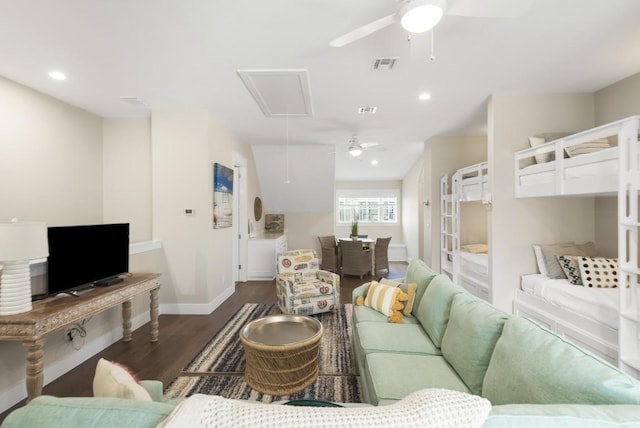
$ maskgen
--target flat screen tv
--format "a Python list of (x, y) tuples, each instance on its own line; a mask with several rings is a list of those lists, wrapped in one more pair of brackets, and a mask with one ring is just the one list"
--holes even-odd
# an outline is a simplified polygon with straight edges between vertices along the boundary
[(96, 285), (103, 285), (112, 283), (111, 279), (129, 271), (129, 223), (124, 223), (113, 224), (48, 227), (48, 238), (49, 252), (47, 270), (48, 279), (47, 284), (47, 295), (53, 295), (63, 292), (77, 291), (90, 288)]

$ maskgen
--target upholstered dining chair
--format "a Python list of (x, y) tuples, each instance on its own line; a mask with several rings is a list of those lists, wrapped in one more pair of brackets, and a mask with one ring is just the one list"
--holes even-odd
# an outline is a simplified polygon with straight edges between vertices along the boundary
[(320, 269), (328, 271), (337, 272), (338, 270), (338, 248), (334, 234), (329, 236), (318, 236), (321, 246), (322, 253), (321, 260)]
[(388, 249), (391, 237), (386, 238), (377, 238), (375, 245), (375, 267), (376, 273), (380, 270), (385, 269), (389, 272)]
[(340, 240), (339, 246), (341, 269), (340, 268), (341, 276), (345, 274), (350, 275), (357, 275), (361, 278), (372, 270), (371, 251), (372, 250), (363, 248), (363, 242), (356, 240)]

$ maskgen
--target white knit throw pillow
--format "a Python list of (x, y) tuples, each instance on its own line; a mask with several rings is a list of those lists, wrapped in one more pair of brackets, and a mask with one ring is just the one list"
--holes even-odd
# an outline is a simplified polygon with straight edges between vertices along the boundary
[(268, 404), (228, 399), (222, 397), (196, 394), (183, 401), (159, 427), (166, 428), (188, 427), (213, 428), (283, 428), (311, 428), (347, 427), (356, 428), (387, 427), (391, 428), (458, 427), (464, 428), (481, 427), (491, 409), (490, 401), (481, 397), (456, 391), (440, 389), (425, 389), (413, 393), (392, 405), (380, 406), (343, 408), (325, 407), (309, 407)]

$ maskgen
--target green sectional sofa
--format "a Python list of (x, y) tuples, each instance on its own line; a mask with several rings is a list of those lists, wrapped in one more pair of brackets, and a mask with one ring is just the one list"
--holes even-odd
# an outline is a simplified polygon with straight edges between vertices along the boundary
[(595, 426), (640, 426), (640, 382), (607, 363), (532, 322), (503, 312), (451, 282), (447, 276), (436, 274), (420, 260), (410, 262), (404, 282), (417, 284), (416, 295), (410, 317), (403, 317), (402, 323), (389, 323), (386, 316), (369, 307), (356, 305), (357, 296), (366, 296), (368, 282), (353, 291), (353, 317), (352, 321), (354, 350), (361, 379), (364, 400), (375, 405), (388, 405), (417, 390), (428, 388), (446, 388), (479, 395), (491, 401), (492, 409), (484, 427)]

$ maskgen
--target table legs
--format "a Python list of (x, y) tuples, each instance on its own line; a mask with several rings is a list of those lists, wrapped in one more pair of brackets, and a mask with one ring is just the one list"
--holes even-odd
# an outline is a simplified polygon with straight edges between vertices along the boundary
[(151, 333), (150, 342), (157, 342), (159, 333), (159, 323), (158, 319), (159, 315), (158, 292), (158, 288), (150, 290), (150, 323)]
[(44, 339), (38, 339), (30, 341), (24, 341), (23, 344), (27, 351), (26, 381), (27, 395), (27, 402), (41, 394), (43, 385), (43, 365), (42, 358), (44, 353), (43, 350)]
[(130, 300), (122, 303), (123, 330), (123, 335), (122, 342), (129, 342), (132, 340), (131, 317), (132, 310), (131, 308), (132, 304)]

